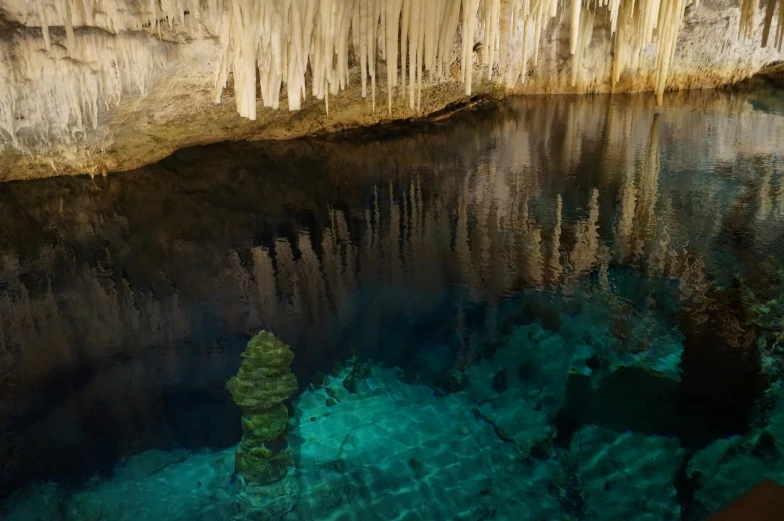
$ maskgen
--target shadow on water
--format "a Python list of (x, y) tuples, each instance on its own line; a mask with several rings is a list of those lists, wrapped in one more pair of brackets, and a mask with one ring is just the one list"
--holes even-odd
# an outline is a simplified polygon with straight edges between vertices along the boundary
[(690, 448), (746, 428), (753, 405), (765, 387), (748, 338), (733, 337), (735, 325), (748, 323), (731, 291), (713, 288), (753, 259), (780, 253), (784, 238), (784, 180), (776, 137), (784, 134), (783, 118), (755, 112), (743, 98), (714, 92), (673, 96), (657, 117), (648, 96), (525, 98), (423, 125), (277, 143), (227, 144), (183, 150), (152, 167), (99, 179), (61, 178), (0, 185), (0, 446), (2, 493), (34, 479), (60, 479), (72, 484), (148, 448), (227, 447), (239, 441), (239, 413), (224, 391), (224, 382), (236, 371), (246, 338), (264, 327), (291, 344), (296, 354), (294, 370), (302, 387), (350, 353), (403, 369), (409, 377), (448, 393), (464, 388), (463, 372), (510, 340), (518, 325), (535, 322), (568, 338), (570, 317), (590, 309), (575, 310), (586, 287), (597, 289), (614, 312), (605, 318), (617, 340), (608, 349), (645, 350), (652, 335), (638, 315), (652, 299), (662, 307), (660, 320), (685, 335), (681, 382), (636, 368), (619, 369), (596, 384), (576, 373), (567, 380), (567, 402), (556, 420), (563, 440), (581, 423), (602, 424), (614, 429), (677, 436)]

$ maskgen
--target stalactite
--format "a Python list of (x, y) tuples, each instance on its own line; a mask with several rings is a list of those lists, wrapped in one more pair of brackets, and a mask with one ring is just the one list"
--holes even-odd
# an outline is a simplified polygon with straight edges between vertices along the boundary
[[(571, 86), (575, 87), (581, 78), (582, 60), (586, 49), (591, 42), (592, 36), (592, 31), (594, 23), (594, 13), (590, 10), (582, 10), (579, 19), (579, 33), (576, 41), (574, 45), (572, 67)], [(574, 4), (579, 6), (579, 0), (575, 0)]]
[[(396, 95), (407, 99), (410, 110), (422, 109), (422, 89), (426, 81), (437, 82), (449, 74), (454, 60), (460, 61), (460, 79), (468, 96), (474, 89), (475, 58), (489, 80), (511, 85), (525, 81), (528, 65), (535, 67), (547, 23), (558, 14), (559, 0), (142, 0), (129, 9), (114, 0), (32, 0), (26, 15), (31, 27), (40, 27), (42, 39), (27, 36), (6, 46), (13, 55), (0, 63), (0, 122), (4, 140), (17, 144), (22, 126), (36, 125), (39, 139), (45, 143), (57, 136), (66, 141), (86, 129), (85, 122), (96, 123), (98, 101), (116, 100), (124, 90), (112, 83), (115, 76), (139, 78), (142, 96), (151, 70), (150, 49), (164, 45), (159, 42), (125, 52), (108, 39), (129, 40), (128, 30), (147, 35), (161, 30), (161, 23), (188, 31), (204, 29), (220, 43), (220, 58), (216, 63), (214, 100), (219, 103), (230, 73), (233, 77), (235, 105), (240, 117), (257, 118), (257, 88), (264, 107), (278, 109), (284, 86), (289, 110), (298, 111), (307, 97), (308, 76), (312, 95), (329, 106), (329, 98), (349, 85), (349, 50), (357, 57), (362, 95), (369, 96), (371, 109), (375, 111), (379, 58), (385, 60), (387, 108), (391, 114)], [(582, 60), (593, 35), (594, 20), (606, 20), (612, 40), (611, 84), (616, 85), (624, 71), (640, 69), (642, 49), (655, 40), (656, 50), (654, 90), (661, 104), (686, 6), (693, 0), (573, 0), (567, 7), (573, 86), (580, 89)], [(784, 0), (763, 0), (762, 46), (784, 44)], [(757, 0), (741, 0), (738, 38), (751, 38), (756, 27)], [(91, 26), (107, 31), (86, 55), (83, 43)], [(49, 28), (64, 27), (65, 39)], [(459, 33), (461, 42), (457, 54), (454, 48)]]
[[(775, 35), (773, 39), (773, 46), (780, 50), (784, 41), (784, 0), (766, 0), (765, 14), (763, 24), (763, 29), (761, 47), (767, 47), (774, 16), (778, 10)], [(744, 1), (741, 3), (742, 13), (746, 15), (741, 22), (741, 36), (749, 37), (753, 31), (754, 13), (756, 6), (755, 2)]]
[(656, 59), (655, 91), (657, 98), (657, 103), (661, 105), (663, 101), (663, 95), (669, 70), (674, 54), (678, 33), (688, 0), (661, 0), (661, 6), (658, 13)]
[(66, 33), (66, 37), (68, 50), (72, 57), (75, 49), (75, 40), (73, 26), (73, 22), (71, 10), (70, 0), (61, 0), (62, 7), (64, 12), (64, 22)]
[(144, 33), (121, 33), (115, 36), (100, 32), (91, 31), (72, 35), (67, 48), (53, 43), (50, 52), (43, 52), (39, 40), (27, 38), (17, 43), (8, 59), (0, 60), (0, 135), (13, 143), (18, 143), (18, 136), (23, 135), (28, 139), (47, 144), (56, 140), (71, 142), (89, 129), (98, 127), (99, 102), (107, 107), (118, 102), (122, 95), (135, 90), (143, 96), (147, 94), (152, 71), (170, 60), (171, 46), (158, 41)]
[(741, 0), (740, 5), (740, 19), (738, 33), (738, 38), (751, 38), (754, 28), (754, 18), (759, 0)]
[(580, 30), (582, 25), (581, 20), (581, 14), (582, 0), (571, 0), (570, 19), (570, 51), (573, 56), (578, 52), (579, 45)]
[(781, 51), (784, 47), (784, 1), (779, 0), (778, 15), (778, 19), (777, 26), (776, 35), (774, 39), (774, 44), (777, 49)]
[(400, 29), (399, 25), (402, 6), (402, 0), (393, 0), (386, 3), (385, 18), (386, 39), (385, 46), (387, 73), (388, 109), (390, 115), (392, 110), (394, 88), (397, 87), (398, 51), (397, 41)]
[(461, 71), (461, 78), (465, 86), (465, 91), (466, 95), (470, 95), (472, 90), (473, 62), (473, 58), (474, 38), (476, 22), (476, 13), (479, 6), (479, 0), (464, 0), (462, 8), (463, 15), (462, 28), (462, 48)]

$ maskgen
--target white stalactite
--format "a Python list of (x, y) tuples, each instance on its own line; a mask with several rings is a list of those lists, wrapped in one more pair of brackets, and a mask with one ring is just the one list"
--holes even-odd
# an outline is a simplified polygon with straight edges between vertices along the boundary
[[(9, 57), (0, 63), (0, 134), (5, 141), (18, 142), (19, 134), (36, 122), (40, 139), (48, 140), (59, 132), (69, 136), (84, 131), (88, 125), (97, 125), (97, 103), (118, 99), (124, 89), (134, 85), (144, 94), (152, 68), (167, 62), (160, 58), (160, 42), (144, 48), (134, 43), (160, 32), (163, 22), (173, 31), (203, 31), (220, 42), (221, 57), (215, 71), (215, 102), (220, 102), (223, 89), (232, 74), (236, 108), (241, 117), (256, 119), (259, 89), (262, 106), (278, 109), (284, 86), (289, 110), (300, 110), (309, 90), (329, 108), (329, 97), (350, 85), (350, 55), (359, 67), (361, 90), (374, 111), (379, 70), (386, 76), (387, 108), (390, 114), (396, 97), (407, 99), (410, 110), (422, 110), (422, 85), (450, 76), (454, 60), (460, 61), (460, 77), (467, 95), (472, 95), (476, 55), (488, 78), (512, 86), (525, 80), (527, 68), (537, 66), (539, 48), (548, 22), (558, 15), (559, 0), (25, 0), (24, 26), (41, 29), (38, 38), (29, 33), (0, 50)], [(580, 88), (583, 55), (591, 40), (595, 20), (607, 20), (613, 48), (611, 83), (615, 85), (624, 71), (639, 69), (643, 47), (656, 42), (655, 92), (661, 104), (685, 8), (697, 0), (570, 0), (569, 5), (559, 4), (568, 11), (573, 86)], [(784, 39), (784, 0), (762, 0), (764, 15), (762, 43), (781, 49)], [(751, 38), (756, 28), (757, 0), (741, 0), (738, 37)], [(95, 48), (84, 47), (89, 38), (106, 40)], [(51, 27), (64, 27), (65, 40), (59, 31), (50, 31)], [(98, 28), (106, 33), (95, 37)]]
[(12, 60), (0, 60), (0, 138), (19, 145), (20, 141), (48, 143), (58, 140), (69, 142), (88, 130), (97, 128), (100, 104), (106, 107), (119, 101), (124, 92), (135, 91), (143, 96), (147, 94), (153, 70), (167, 61), (170, 47), (145, 33), (121, 32), (114, 36), (100, 31), (90, 31), (75, 34), (67, 49), (55, 42), (51, 42), (51, 51), (45, 52), (45, 44), (40, 39), (31, 37), (16, 41)]
[(578, 50), (579, 43), (581, 12), (582, 0), (571, 0), (570, 21), (570, 50), (573, 56)]

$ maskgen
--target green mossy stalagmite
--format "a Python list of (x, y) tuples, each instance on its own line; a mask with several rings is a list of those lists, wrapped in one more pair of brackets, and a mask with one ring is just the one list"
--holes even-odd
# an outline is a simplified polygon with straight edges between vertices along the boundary
[(238, 374), (227, 382), (226, 386), (234, 401), (242, 411), (243, 437), (238, 447), (235, 459), (235, 470), (248, 481), (263, 484), (268, 484), (282, 479), (293, 464), (293, 459), (286, 449), (286, 432), (288, 424), (288, 411), (284, 403), (298, 388), (297, 381), (290, 368), (294, 356), (289, 346), (267, 331), (262, 331), (251, 339), (242, 355), (243, 359)]

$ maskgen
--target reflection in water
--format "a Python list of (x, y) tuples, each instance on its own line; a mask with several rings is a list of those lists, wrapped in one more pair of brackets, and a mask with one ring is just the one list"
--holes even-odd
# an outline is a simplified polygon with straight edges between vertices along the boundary
[[(62, 464), (63, 473), (90, 459), (95, 447), (106, 447), (98, 457), (109, 468), (118, 457), (154, 446), (230, 445), (240, 437), (233, 420), (238, 414), (220, 389), (236, 368), (245, 337), (265, 327), (296, 349), (295, 369), (306, 382), (315, 370), (328, 371), (335, 359), (349, 351), (404, 367), (434, 345), (450, 346), (452, 367), (463, 368), (483, 355), (490, 340), (504, 331), (505, 302), (523, 289), (554, 290), (576, 296), (593, 278), (621, 316), (631, 308), (615, 290), (609, 272), (631, 267), (651, 279), (676, 280), (685, 311), (686, 349), (695, 362), (683, 361), (683, 372), (696, 374), (687, 407), (729, 397), (704, 394), (706, 379), (726, 378), (749, 340), (730, 337), (738, 321), (731, 294), (712, 291), (711, 282), (742, 269), (742, 263), (784, 245), (784, 174), (780, 147), (784, 134), (784, 116), (756, 111), (740, 96), (692, 93), (675, 98), (656, 114), (648, 97), (522, 99), (396, 136), (361, 135), (269, 144), (231, 144), (182, 151), (155, 166), (105, 179), (55, 179), (0, 186), (0, 245), (0, 386), (0, 428), (5, 428), (3, 480), (23, 480)], [(619, 349), (646, 344), (617, 321)], [(733, 319), (720, 330), (705, 329), (703, 322), (716, 312)], [(727, 355), (710, 368), (701, 364), (719, 342)], [(201, 395), (201, 408), (186, 419), (180, 405)], [(750, 375), (738, 374), (723, 389), (747, 388)], [(752, 399), (761, 391), (755, 386), (745, 398)], [(75, 456), (63, 464), (65, 449)]]

